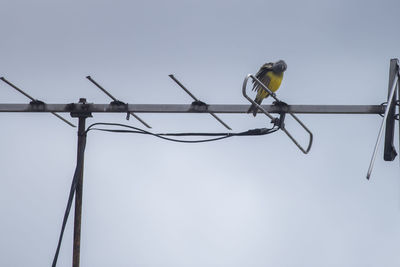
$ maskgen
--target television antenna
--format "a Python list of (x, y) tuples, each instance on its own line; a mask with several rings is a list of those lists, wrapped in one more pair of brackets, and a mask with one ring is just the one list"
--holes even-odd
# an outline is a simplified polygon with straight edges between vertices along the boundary
[[(363, 114), (384, 115), (377, 136), (366, 178), (370, 178), (383, 133), (385, 129), (384, 156), (384, 161), (393, 161), (397, 154), (394, 144), (394, 131), (396, 116), (396, 108), (399, 104), (400, 93), (399, 78), (399, 59), (390, 59), (388, 94), (386, 104), (376, 105), (288, 105), (284, 103), (252, 74), (247, 75), (244, 80), (242, 88), (242, 94), (247, 100), (258, 108), (258, 112), (264, 114), (274, 125), (272, 129), (262, 128), (240, 133), (182, 133), (156, 134), (134, 127), (124, 126), (135, 129), (130, 132), (146, 133), (168, 140), (174, 140), (166, 136), (195, 136), (199, 135), (216, 136), (222, 136), (207, 141), (217, 140), (234, 136), (264, 135), (281, 129), (299, 149), (305, 154), (309, 153), (312, 145), (313, 135), (307, 126), (295, 114)], [(94, 113), (126, 113), (128, 120), (131, 115), (147, 128), (152, 127), (136, 114), (141, 113), (208, 113), (227, 129), (233, 129), (216, 114), (247, 114), (248, 105), (234, 104), (207, 104), (197, 98), (179, 81), (172, 74), (168, 76), (181, 87), (194, 101), (190, 104), (128, 104), (117, 99), (90, 76), (85, 77), (113, 101), (108, 104), (102, 104), (88, 103), (85, 98), (80, 98), (77, 103), (49, 104), (34, 98), (5, 78), (0, 77), (2, 81), (31, 100), (28, 104), (24, 103), (10, 104), (0, 103), (0, 113), (14, 112), (41, 113), (50, 113), (72, 127), (77, 127), (58, 113), (68, 113), (74, 118), (78, 118), (77, 164), (64, 217), (58, 245), (53, 262), (55, 267), (67, 219), (71, 208), (73, 197), (75, 196), (74, 231), (73, 248), (73, 267), (78, 267), (80, 260), (80, 240), (81, 232), (82, 198), (84, 155), (87, 133), (93, 125), (86, 128), (86, 119)], [(258, 105), (246, 92), (249, 78), (256, 82), (276, 100), (274, 105)], [(285, 127), (284, 118), (288, 113), (303, 129), (308, 134), (308, 145), (302, 146)], [(129, 132), (128, 130), (113, 130), (121, 132)], [(271, 114), (280, 114), (276, 118)], [(114, 131), (109, 129), (102, 129), (108, 131)]]

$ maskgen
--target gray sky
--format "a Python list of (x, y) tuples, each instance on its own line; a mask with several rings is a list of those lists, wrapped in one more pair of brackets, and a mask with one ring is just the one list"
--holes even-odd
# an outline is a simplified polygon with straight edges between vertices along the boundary
[[(85, 162), (81, 262), (81, 266), (392, 266), (399, 266), (400, 218), (400, 189), (398, 160), (384, 163), (380, 150), (371, 181), (366, 181), (365, 177), (381, 118), (373, 115), (300, 115), (316, 136), (310, 155), (303, 155), (283, 133), (253, 138), (234, 138), (219, 142), (193, 145), (170, 143), (147, 136), (123, 135), (89, 132)], [(241, 94), (241, 84), (246, 74), (255, 73), (264, 62), (285, 59), (288, 69), (278, 95), (289, 104), (380, 104), (386, 100), (389, 59), (399, 57), (398, 13), (400, 6), (398, 1), (81, 1), (3, 1), (0, 10), (0, 23), (2, 27), (0, 73), (35, 97), (50, 103), (71, 103), (85, 96), (90, 102), (109, 103), (108, 99), (84, 78), (89, 74), (120, 99), (129, 103), (190, 103), (191, 99), (167, 77), (172, 72), (200, 99), (209, 103), (248, 104)], [(76, 160), (76, 131), (48, 114), (0, 114), (0, 122), (2, 185), (0, 189), (0, 266), (50, 266), (54, 253)], [(208, 115), (141, 114), (156, 131), (224, 131), (222, 127)], [(269, 126), (265, 117), (246, 115), (220, 115), (236, 131)], [(72, 215), (66, 229), (58, 266), (71, 266), (72, 250)], [(2, 83), (0, 87), (0, 103), (27, 103), (26, 99)], [(87, 122), (122, 122), (141, 127), (137, 121), (124, 122), (124, 115), (96, 115)], [(290, 120), (286, 123), (300, 139), (304, 134)]]

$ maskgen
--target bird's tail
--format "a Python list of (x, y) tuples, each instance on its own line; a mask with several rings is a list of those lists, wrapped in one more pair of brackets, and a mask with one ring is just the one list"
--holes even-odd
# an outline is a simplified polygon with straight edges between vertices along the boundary
[[(247, 113), (251, 113), (252, 112), (254, 117), (255, 117), (258, 111), (258, 109), (256, 105), (252, 104), (247, 112)], [(255, 102), (259, 105), (260, 105), (262, 101), (261, 99), (257, 99), (256, 97)]]

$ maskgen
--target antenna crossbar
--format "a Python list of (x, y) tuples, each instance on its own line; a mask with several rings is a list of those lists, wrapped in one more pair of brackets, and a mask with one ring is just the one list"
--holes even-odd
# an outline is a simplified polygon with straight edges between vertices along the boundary
[[(27, 104), (0, 103), (0, 112), (55, 112), (62, 113), (79, 112), (106, 113), (124, 113), (128, 112), (143, 113), (211, 113), (209, 112), (224, 114), (246, 114), (250, 105), (238, 104), (209, 104), (207, 110), (201, 109), (193, 109), (193, 106), (189, 104), (128, 104), (127, 108), (109, 104), (99, 104), (87, 103), (83, 105), (79, 103), (65, 104), (47, 104), (38, 106)], [(386, 109), (386, 105), (288, 105), (286, 108), (273, 105), (260, 105), (263, 109), (270, 113), (290, 112), (297, 114), (384, 114)]]

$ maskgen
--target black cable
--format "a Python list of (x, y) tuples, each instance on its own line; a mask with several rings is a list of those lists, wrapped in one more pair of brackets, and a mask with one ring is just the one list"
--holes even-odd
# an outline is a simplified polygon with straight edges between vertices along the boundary
[[(272, 133), (280, 129), (280, 126), (275, 125), (271, 128), (266, 128), (254, 129), (243, 132), (237, 133), (154, 133), (132, 126), (123, 124), (113, 123), (94, 123), (87, 128), (86, 132), (93, 130), (118, 133), (133, 133), (146, 134), (163, 139), (169, 141), (185, 143), (198, 143), (216, 141), (235, 136), (249, 136), (264, 135)], [(221, 136), (216, 138), (196, 140), (187, 140), (177, 139), (165, 137), (166, 136)], [(124, 127), (122, 128), (134, 129), (132, 130), (110, 129), (98, 128), (94, 128), (98, 125), (111, 126)]]
[[(227, 138), (232, 136), (224, 136), (216, 138), (211, 139), (195, 140), (182, 140), (170, 138), (165, 137), (161, 135), (147, 132), (134, 131), (128, 130), (108, 129), (96, 128), (92, 128), (89, 130), (94, 130), (107, 132), (120, 133), (133, 133), (146, 134), (154, 136), (168, 141), (178, 142), (185, 143), (199, 143), (204, 142), (215, 141)], [(115, 125), (118, 126), (122, 126), (120, 125)]]
[[(70, 191), (66, 208), (60, 233), (60, 234), (56, 251), (53, 260), (52, 267), (56, 266), (59, 253), (63, 236), (67, 221), (71, 208), (73, 199), (76, 189), (79, 177), (82, 172), (83, 165), (82, 162), (81, 158), (78, 158), (73, 178), (71, 185)], [(83, 139), (82, 145), (80, 146), (80, 150), (78, 154), (81, 157), (83, 157), (86, 144), (86, 139)]]

